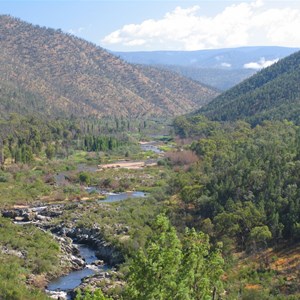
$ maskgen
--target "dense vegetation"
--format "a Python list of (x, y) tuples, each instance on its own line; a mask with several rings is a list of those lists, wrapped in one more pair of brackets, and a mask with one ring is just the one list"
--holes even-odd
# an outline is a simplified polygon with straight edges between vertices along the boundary
[(289, 122), (266, 122), (252, 129), (249, 124), (240, 121), (235, 124), (226, 126), (221, 129), (216, 127), (207, 135), (192, 143), (191, 147), (200, 157), (201, 163), (191, 169), (189, 173), (179, 174), (174, 177), (173, 189), (179, 190), (183, 201), (190, 209), (192, 203), (193, 213), (201, 217), (202, 221), (206, 223), (212, 221), (216, 234), (220, 237), (226, 236), (236, 239), (238, 245), (243, 248), (250, 245), (258, 228), (265, 231), (270, 230), (272, 234), (268, 239), (274, 242), (283, 239), (299, 240), (300, 236), (299, 228), (300, 224), (300, 208), (298, 188), (299, 184), (299, 154), (300, 132), (298, 127)]
[[(151, 186), (154, 179), (150, 179), (145, 183), (145, 175), (138, 176), (130, 171), (121, 170), (117, 177), (110, 168), (106, 172), (96, 173), (98, 163), (109, 163), (119, 159), (133, 160), (152, 159), (153, 153), (141, 153), (137, 138), (146, 134), (152, 134), (158, 130), (168, 133), (171, 129), (157, 120), (146, 120), (117, 118), (113, 119), (75, 119), (71, 120), (53, 119), (45, 120), (36, 116), (25, 117), (15, 114), (10, 114), (7, 119), (1, 121), (0, 128), (0, 206), (27, 203), (44, 199), (50, 199), (55, 202), (87, 195), (82, 185), (92, 184), (105, 189), (122, 191), (135, 188)], [(89, 172), (89, 166), (80, 168), (80, 164), (92, 165), (93, 172)]]
[(196, 114), (203, 114), (212, 120), (225, 121), (233, 121), (243, 119), (254, 124), (260, 123), (263, 120), (280, 120), (287, 119), (299, 123), (299, 109), (300, 91), (299, 87), (300, 69), (300, 52), (298, 52), (265, 69), (219, 96), (212, 102), (199, 110)]
[(124, 136), (117, 138), (117, 127), (115, 124), (115, 137), (112, 136), (113, 127), (110, 131), (107, 122), (94, 122), (87, 120), (44, 120), (39, 117), (25, 117), (15, 114), (11, 114), (7, 120), (2, 120), (0, 126), (1, 130), (0, 135), (0, 148), (1, 152), (0, 159), (0, 163), (4, 164), (8, 161), (16, 163), (20, 162), (25, 163), (32, 162), (38, 157), (42, 158), (46, 156), (49, 160), (59, 155), (60, 158), (66, 157), (75, 150), (96, 151), (104, 151), (113, 150), (125, 144), (127, 138)]
[[(181, 241), (179, 238), (175, 228), (171, 225), (168, 219), (164, 214), (161, 214), (152, 222), (149, 233), (142, 228), (140, 230), (149, 235), (146, 244), (131, 254), (132, 258), (127, 263), (129, 266), (126, 276), (127, 286), (118, 295), (114, 295), (121, 299), (126, 299), (130, 300), (137, 299), (209, 299), (219, 297), (223, 292), (223, 285), (221, 279), (223, 272), (224, 261), (217, 245), (213, 250), (210, 244), (208, 235), (202, 233), (198, 233), (193, 229), (186, 229)], [(85, 291), (84, 297), (80, 291), (77, 295), (76, 300), (101, 300), (108, 299), (103, 294), (100, 289), (91, 295), (89, 291)], [(136, 242), (140, 243), (140, 239)]]
[[(240, 121), (230, 124), (221, 124), (209, 121), (204, 118), (195, 117), (188, 119), (180, 118), (176, 120), (177, 131), (186, 135), (194, 135), (194, 140), (189, 147), (199, 155), (200, 161), (188, 169), (177, 173), (170, 182), (170, 188), (173, 193), (179, 194), (182, 205), (174, 207), (174, 222), (180, 227), (184, 226), (195, 227), (207, 233), (217, 241), (222, 241), (224, 246), (223, 252), (231, 255), (235, 251), (245, 250), (249, 253), (262, 253), (268, 246), (279, 247), (284, 243), (297, 244), (300, 238), (299, 166), (299, 153), (300, 129), (291, 122), (272, 122), (266, 121), (253, 128), (247, 123)], [(269, 276), (273, 276), (270, 256), (266, 255), (255, 259), (260, 266), (253, 267), (253, 271), (257, 268), (258, 272), (271, 272)], [(266, 300), (278, 294), (287, 292), (285, 282), (270, 282)], [(300, 272), (296, 272), (290, 279), (290, 293), (299, 292), (298, 280)], [(278, 273), (277, 279), (285, 275)], [(250, 275), (247, 280), (253, 280)]]
[(159, 215), (154, 223), (153, 234), (147, 243), (145, 251), (140, 250), (134, 258), (130, 266), (127, 289), (125, 293), (125, 299), (179, 299), (209, 299), (214, 298), (222, 291), (222, 284), (220, 278), (223, 273), (223, 260), (218, 249), (214, 251), (210, 251), (210, 246), (208, 236), (202, 233), (198, 233), (193, 229), (187, 229), (181, 243), (177, 235), (175, 228), (171, 226), (167, 218), (163, 215)]
[[(135, 136), (142, 137), (146, 132), (150, 134), (162, 125), (156, 122), (120, 119), (108, 120), (55, 121), (23, 118), (15, 115), (3, 123), (4, 153), (9, 153), (1, 172), (1, 201), (24, 200), (31, 195), (33, 202), (43, 199), (65, 201), (86, 198), (91, 201), (71, 204), (53, 223), (78, 228), (100, 228), (104, 239), (122, 252), (127, 259), (120, 271), (127, 284), (124, 288), (110, 288), (100, 285), (106, 296), (99, 291), (78, 295), (78, 299), (105, 299), (109, 297), (116, 299), (151, 299), (160, 294), (162, 299), (181, 298), (183, 294), (189, 299), (220, 297), (231, 299), (252, 297), (262, 299), (292, 299), (299, 291), (297, 284), (299, 273), (289, 268), (280, 271), (276, 266), (279, 254), (266, 254), (268, 247), (279, 249), (286, 243), (295, 248), (300, 239), (299, 175), (299, 158), (300, 128), (289, 121), (265, 122), (253, 128), (243, 121), (224, 125), (201, 117), (186, 118), (180, 116), (175, 122), (176, 132), (186, 138), (162, 147), (169, 152), (159, 159), (158, 154), (142, 153), (130, 144)], [(83, 188), (86, 184), (111, 191), (138, 190), (147, 191), (151, 194), (145, 199), (135, 199), (113, 204), (93, 202), (100, 197), (95, 193), (88, 194)], [(81, 162), (93, 165), (117, 160), (125, 157), (132, 159), (158, 158), (158, 166), (134, 170), (118, 169), (105, 169), (97, 173), (88, 166), (83, 169), (77, 167)], [(41, 135), (41, 151), (33, 154), (31, 161), (16, 163), (11, 155), (8, 136), (13, 137), (12, 145), (23, 147), (18, 138), (23, 136), (27, 146), (38, 145), (35, 132)], [(63, 155), (56, 151), (51, 161), (47, 153), (47, 145), (56, 147), (54, 141), (69, 154)], [(43, 263), (46, 273), (51, 273), (48, 262), (52, 261), (48, 256)], [(154, 218), (164, 210), (172, 224), (163, 216), (153, 223)], [(245, 253), (246, 262), (237, 261), (236, 253)], [(65, 182), (59, 183), (57, 174), (64, 174)], [(22, 268), (22, 262), (16, 261), (18, 268)], [(15, 125), (8, 129), (7, 123)], [(223, 262), (218, 251), (222, 251)], [(194, 278), (204, 278), (204, 282)], [(287, 271), (292, 274), (287, 278)]]

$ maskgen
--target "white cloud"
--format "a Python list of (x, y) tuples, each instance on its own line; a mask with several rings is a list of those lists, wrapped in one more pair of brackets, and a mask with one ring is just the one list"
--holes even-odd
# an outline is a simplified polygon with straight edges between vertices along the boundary
[(253, 69), (257, 70), (268, 67), (277, 62), (278, 62), (279, 59), (278, 58), (273, 60), (265, 60), (265, 58), (263, 57), (257, 62), (252, 62), (245, 64), (244, 63), (244, 68), (249, 69)]
[(220, 64), (222, 65), (221, 66), (226, 68), (230, 68), (231, 66), (231, 64), (229, 63), (224, 62)]
[(288, 7), (288, 1), (285, 8), (274, 7), (270, 7), (270, 2), (265, 2), (260, 0), (249, 2), (241, 2), (230, 5), (226, 7), (220, 12), (212, 16), (205, 15), (204, 7), (200, 8), (198, 5), (187, 8), (177, 7), (172, 11), (165, 14), (163, 18), (158, 20), (150, 19), (146, 20), (139, 24), (128, 24), (106, 36), (102, 41), (103, 46), (127, 46), (129, 50), (132, 46), (143, 46), (143, 49), (156, 50), (160, 49), (169, 50), (191, 50), (232, 47), (252, 45), (267, 45), (290, 46), (299, 47), (300, 43), (300, 34), (297, 32), (300, 27), (300, 8), (294, 8)]
[(145, 44), (146, 42), (146, 40), (140, 39), (137, 39), (129, 41), (123, 44), (127, 45), (125, 46), (140, 46)]

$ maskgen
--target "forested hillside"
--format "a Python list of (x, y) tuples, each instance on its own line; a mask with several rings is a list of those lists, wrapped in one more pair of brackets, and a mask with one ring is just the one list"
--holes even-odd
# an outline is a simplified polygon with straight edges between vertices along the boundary
[(203, 114), (212, 120), (227, 121), (234, 121), (240, 119), (248, 120), (252, 123), (257, 123), (263, 120), (279, 120), (288, 119), (299, 123), (300, 103), (300, 87), (299, 83), (300, 77), (300, 52), (298, 52), (265, 69), (231, 89), (217, 97), (214, 101), (199, 110), (196, 114)]
[(1, 115), (11, 112), (28, 112), (37, 110), (52, 115), (62, 114), (70, 116), (72, 114), (103, 116), (111, 115), (118, 116), (153, 116), (166, 115), (171, 116), (185, 113), (203, 105), (216, 96), (216, 91), (192, 81), (183, 80), (180, 75), (172, 75), (172, 89), (167, 87), (168, 78), (163, 78), (163, 82), (159, 80), (158, 71), (155, 72), (155, 78), (145, 74), (142, 70), (114, 56), (103, 49), (83, 40), (57, 30), (32, 25), (9, 16), (0, 16), (0, 78), (1, 86), (0, 95)]
[[(195, 213), (204, 219), (209, 218), (214, 221), (215, 227), (221, 236), (225, 235), (236, 238), (240, 247), (246, 247), (250, 242), (252, 227), (266, 225), (273, 234), (269, 237), (275, 242), (282, 238), (286, 239), (299, 240), (300, 209), (298, 187), (300, 183), (298, 179), (300, 133), (299, 128), (290, 122), (273, 122), (267, 121), (252, 129), (249, 123), (241, 121), (223, 126), (219, 123), (206, 121), (205, 119), (196, 117), (184, 123), (180, 117), (176, 121), (176, 127), (179, 133), (190, 135), (197, 134), (203, 136), (198, 140), (194, 140), (190, 147), (200, 158), (202, 162), (187, 174), (182, 174), (179, 181), (174, 181), (174, 189), (181, 187), (181, 195), (184, 202), (188, 205), (192, 204)], [(249, 215), (243, 217), (243, 213), (249, 213)], [(242, 222), (247, 221), (247, 225)]]
[(176, 91), (180, 94), (184, 94), (188, 95), (189, 99), (196, 103), (198, 100), (203, 98), (203, 92), (215, 94), (216, 96), (221, 92), (209, 86), (202, 85), (202, 89), (200, 90), (197, 82), (192, 79), (190, 79), (183, 75), (178, 81), (178, 75), (174, 72), (172, 70), (168, 70), (160, 68), (154, 66), (136, 65), (136, 67), (142, 71), (145, 75), (149, 77), (158, 84), (163, 83), (165, 88), (172, 91)]

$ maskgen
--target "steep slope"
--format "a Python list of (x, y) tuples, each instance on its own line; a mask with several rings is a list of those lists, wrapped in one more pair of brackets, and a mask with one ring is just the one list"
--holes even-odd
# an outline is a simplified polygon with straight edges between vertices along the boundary
[(254, 75), (240, 84), (227, 91), (216, 98), (206, 106), (197, 111), (196, 114), (203, 114), (212, 120), (227, 121), (233, 121), (239, 119), (244, 119), (253, 123), (257, 123), (267, 119), (288, 119), (299, 123), (300, 119), (300, 52), (297, 52)]
[(154, 81), (158, 84), (171, 91), (176, 91), (180, 94), (186, 95), (186, 97), (196, 103), (201, 99), (201, 102), (204, 104), (208, 103), (211, 99), (212, 96), (216, 97), (220, 93), (217, 89), (213, 89), (212, 87), (201, 84), (202, 88), (199, 90), (199, 83), (184, 76), (181, 76), (174, 72), (155, 67), (156, 66), (136, 65), (136, 66), (141, 72)]
[[(9, 85), (22, 92), (22, 96), (18, 98), (18, 92), (14, 101), (10, 102), (12, 111), (23, 106), (27, 107), (27, 111), (34, 110), (35, 100), (29, 100), (24, 95), (30, 95), (37, 99), (41, 99), (44, 113), (51, 114), (63, 114), (68, 115), (75, 114), (85, 116), (91, 115), (102, 116), (112, 115), (117, 116), (167, 116), (178, 115), (200, 107), (216, 96), (216, 92), (192, 81), (185, 81), (186, 88), (182, 87), (182, 76), (173, 76), (172, 80), (177, 82), (178, 90), (172, 90), (166, 87), (165, 83), (144, 74), (142, 70), (114, 56), (103, 49), (83, 40), (57, 30), (32, 25), (9, 16), (0, 16), (0, 82), (5, 86)], [(189, 85), (198, 92), (199, 98), (195, 99), (181, 92), (181, 89), (189, 90)], [(4, 101), (8, 102), (7, 94), (0, 91), (1, 107), (5, 107)], [(16, 105), (17, 99), (22, 102)], [(26, 98), (25, 105), (22, 101)]]

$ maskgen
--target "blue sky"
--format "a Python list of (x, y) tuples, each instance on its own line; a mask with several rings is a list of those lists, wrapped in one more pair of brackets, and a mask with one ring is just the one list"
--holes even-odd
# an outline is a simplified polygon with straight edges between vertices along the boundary
[(139, 0), (134, 1), (118, 0), (84, 0), (78, 1), (64, 0), (48, 1), (36, 0), (32, 1), (20, 0), (0, 1), (0, 13), (15, 16), (31, 23), (58, 29), (77, 35), (105, 48), (116, 51), (159, 50), (194, 50), (243, 46), (270, 45), (300, 47), (300, 35), (297, 30), (300, 26), (300, 1), (245, 0), (241, 1), (217, 0), (201, 1), (184, 0), (180, 1), (156, 0), (149, 1)]

